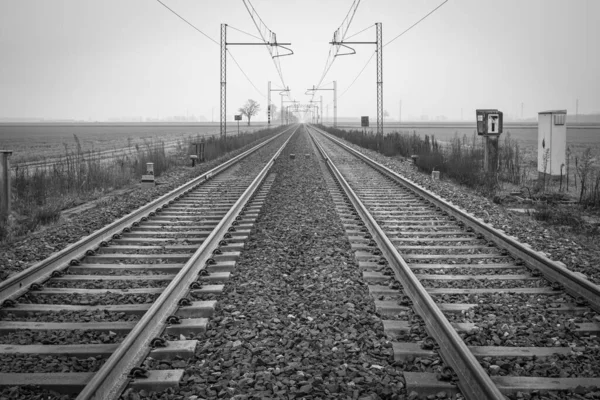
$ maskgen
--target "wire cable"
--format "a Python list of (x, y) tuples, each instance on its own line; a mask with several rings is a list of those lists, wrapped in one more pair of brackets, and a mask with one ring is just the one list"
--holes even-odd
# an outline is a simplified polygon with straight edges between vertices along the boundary
[(161, 1), (162, 0), (157, 0), (157, 2), (164, 6), (166, 8), (194, 29), (207, 38), (213, 42), (218, 45), (220, 45), (218, 42), (203, 32), (195, 26), (180, 15)]
[(262, 38), (259, 37), (244, 31), (234, 27), (231, 25), (227, 25), (228, 27), (241, 33), (245, 34), (261, 41), (262, 41)]
[(373, 24), (362, 30), (346, 38), (346, 40), (347, 40), (360, 34), (371, 28), (375, 27), (377, 25)]
[(257, 92), (264, 98), (266, 98), (266, 97), (257, 87), (250, 79), (248, 76), (241, 67), (229, 49), (227, 49), (227, 51), (238, 68), (241, 71), (244, 76)]
[(354, 84), (362, 74), (373, 58), (376, 54), (378, 52), (374, 51), (370, 58), (367, 61), (367, 62), (363, 67), (355, 78), (352, 82), (341, 94), (338, 98), (338, 100), (342, 97), (343, 97), (345, 93), (349, 91), (349, 90)]
[(424, 20), (445, 4), (446, 4), (448, 0), (444, 0), (443, 2), (434, 9), (427, 14), (404, 31), (382, 46), (384, 47), (391, 43), (409, 31), (414, 27)]

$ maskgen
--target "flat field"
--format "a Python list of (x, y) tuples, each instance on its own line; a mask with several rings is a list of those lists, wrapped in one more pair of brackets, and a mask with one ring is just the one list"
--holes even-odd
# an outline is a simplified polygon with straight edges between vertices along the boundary
[[(470, 142), (476, 128), (467, 124), (459, 124), (455, 123), (441, 124), (408, 123), (399, 127), (397, 123), (384, 126), (384, 133), (398, 132), (411, 133), (415, 132), (423, 137), (425, 135), (433, 135), (440, 143), (448, 142), (456, 136), (462, 138), (465, 134)], [(500, 146), (508, 135), (517, 141), (522, 152), (524, 162), (528, 165), (537, 167), (537, 123), (530, 123), (526, 124), (504, 124), (504, 132), (500, 137)], [(582, 125), (567, 127), (567, 145), (571, 150), (573, 156), (579, 156), (589, 147), (595, 157), (600, 156), (600, 125)], [(357, 124), (342, 123), (337, 126), (342, 129), (363, 129)], [(368, 130), (373, 131), (376, 129), (372, 126)]]
[[(76, 151), (77, 147), (75, 135), (79, 141), (83, 151), (119, 150), (132, 146), (161, 141), (168, 143), (183, 141), (189, 137), (219, 135), (219, 124), (161, 123), (148, 124), (140, 123), (0, 123), (0, 150), (12, 150), (11, 164), (47, 159), (65, 155), (66, 151)], [(266, 127), (263, 123), (259, 122), (250, 126), (240, 124), (240, 132), (251, 131)], [(230, 121), (227, 126), (227, 132), (231, 134), (237, 133), (237, 125)]]

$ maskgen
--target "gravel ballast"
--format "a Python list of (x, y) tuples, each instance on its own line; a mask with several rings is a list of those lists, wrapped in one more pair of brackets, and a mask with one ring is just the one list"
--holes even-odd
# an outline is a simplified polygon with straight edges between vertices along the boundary
[(441, 180), (432, 180), (430, 175), (416, 169), (410, 162), (398, 157), (387, 157), (375, 151), (363, 148), (339, 138), (335, 138), (347, 145), (394, 171), (406, 178), (464, 209), (473, 215), (482, 219), (497, 229), (502, 229), (509, 235), (517, 237), (522, 243), (529, 243), (534, 250), (545, 252), (551, 260), (564, 262), (571, 271), (583, 273), (591, 281), (596, 284), (600, 284), (600, 271), (597, 266), (600, 259), (600, 244), (594, 237), (583, 234), (576, 234), (567, 227), (557, 226), (551, 226), (535, 220), (531, 217), (509, 211), (506, 207), (496, 204), (472, 190), (441, 177)]
[[(179, 390), (167, 398), (185, 398), (193, 395), (206, 399), (223, 398), (249, 399), (284, 398), (397, 399), (406, 396), (401, 372), (394, 366), (391, 345), (384, 336), (382, 323), (374, 314), (374, 304), (363, 282), (348, 241), (325, 183), (308, 137), (299, 131), (274, 165), (275, 181), (231, 280), (227, 283), (207, 332), (200, 339), (195, 359), (189, 361), (184, 379)], [(311, 157), (290, 158), (290, 154), (310, 153)], [(160, 398), (159, 393), (149, 397)], [(139, 395), (130, 393), (130, 398)]]
[(200, 164), (194, 168), (190, 167), (181, 167), (168, 172), (157, 178), (157, 186), (150, 188), (136, 184), (131, 188), (120, 191), (119, 195), (110, 193), (95, 202), (95, 206), (80, 212), (68, 213), (70, 217), (61, 217), (59, 222), (32, 233), (21, 239), (8, 243), (0, 243), (0, 282), (15, 274), (48, 257), (53, 253), (62, 249), (112, 222), (176, 188), (193, 178), (202, 174), (260, 143), (254, 142), (240, 149), (231, 152), (214, 160)]

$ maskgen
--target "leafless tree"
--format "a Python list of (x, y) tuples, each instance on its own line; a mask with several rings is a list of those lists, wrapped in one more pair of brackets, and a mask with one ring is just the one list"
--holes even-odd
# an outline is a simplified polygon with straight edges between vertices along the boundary
[(248, 99), (244, 106), (240, 108), (238, 110), (241, 114), (246, 116), (248, 120), (248, 125), (250, 125), (251, 117), (255, 115), (257, 115), (260, 110), (260, 104), (256, 101), (252, 99)]

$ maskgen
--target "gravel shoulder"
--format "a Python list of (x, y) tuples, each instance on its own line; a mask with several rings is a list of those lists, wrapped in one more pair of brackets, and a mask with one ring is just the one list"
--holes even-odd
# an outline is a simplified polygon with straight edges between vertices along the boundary
[(509, 235), (515, 236), (523, 243), (529, 243), (534, 250), (541, 251), (547, 254), (550, 259), (563, 262), (571, 271), (583, 273), (591, 281), (596, 284), (600, 284), (600, 271), (598, 267), (600, 260), (600, 242), (595, 237), (574, 233), (569, 227), (550, 226), (525, 215), (509, 211), (506, 207), (494, 203), (473, 190), (459, 185), (443, 177), (438, 181), (433, 181), (430, 176), (418, 170), (409, 162), (397, 157), (388, 157), (374, 151), (362, 148), (342, 139), (336, 138), (346, 144), (385, 166), (447, 200), (463, 208), (473, 215), (482, 219), (497, 229), (502, 229)]

